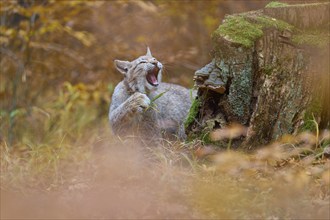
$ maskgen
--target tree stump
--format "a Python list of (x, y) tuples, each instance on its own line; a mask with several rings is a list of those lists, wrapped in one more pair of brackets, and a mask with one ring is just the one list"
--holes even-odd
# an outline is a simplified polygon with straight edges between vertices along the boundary
[(212, 52), (213, 60), (204, 67), (196, 71), (194, 78), (198, 92), (185, 124), (186, 134), (191, 138), (198, 137), (208, 141), (208, 134), (215, 129), (223, 128), (232, 123), (238, 123), (248, 128), (246, 137), (239, 140), (240, 144), (250, 149), (254, 147), (266, 144), (286, 134), (292, 134), (305, 129), (311, 129), (311, 119), (315, 118), (322, 128), (329, 127), (329, 15), (330, 3), (325, 3), (312, 4), (288, 5), (273, 6), (270, 4), (261, 10), (226, 16), (222, 23), (212, 36), (214, 47)]

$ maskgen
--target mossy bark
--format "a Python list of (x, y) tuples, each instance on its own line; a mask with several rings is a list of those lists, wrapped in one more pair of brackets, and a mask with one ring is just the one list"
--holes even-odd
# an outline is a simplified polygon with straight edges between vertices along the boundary
[[(302, 5), (304, 14), (310, 11), (313, 15), (304, 15), (303, 25), (294, 19), (292, 23), (289, 18), (284, 21), (278, 20), (280, 13), (277, 8), (268, 8), (263, 11), (259, 11), (236, 15), (231, 15), (213, 35), (213, 39), (215, 43), (212, 62), (195, 73), (196, 85), (198, 89), (198, 100), (200, 104), (195, 120), (190, 120), (186, 125), (186, 134), (195, 137), (218, 128), (222, 128), (231, 123), (239, 123), (248, 127), (248, 132), (246, 138), (240, 140), (244, 147), (251, 148), (265, 144), (285, 134), (291, 134), (299, 131), (304, 122), (305, 115), (309, 105), (317, 97), (322, 99), (322, 109), (317, 116), (320, 124), (324, 127), (329, 127), (329, 30), (326, 34), (327, 40), (322, 46), (310, 44), (297, 44), (292, 39), (302, 32), (302, 28), (312, 27), (318, 8), (320, 13), (326, 13), (322, 7), (317, 6)], [(262, 30), (262, 35), (257, 38), (253, 38), (249, 35), (236, 36), (240, 32), (234, 30), (235, 26), (226, 29), (226, 21), (240, 26), (239, 22), (242, 18), (246, 21), (251, 22), (251, 27), (255, 25)], [(210, 86), (212, 80), (226, 88), (217, 92)], [(315, 27), (319, 28), (327, 22), (318, 20)], [(291, 6), (287, 7), (293, 7), (297, 17), (301, 10)], [(330, 15), (318, 15), (319, 18), (328, 18)], [(247, 44), (244, 38), (253, 42)], [(274, 14), (277, 18), (268, 17)], [(232, 18), (239, 15), (240, 19)], [(328, 2), (324, 6), (329, 7)], [(324, 37), (324, 30), (321, 31)]]

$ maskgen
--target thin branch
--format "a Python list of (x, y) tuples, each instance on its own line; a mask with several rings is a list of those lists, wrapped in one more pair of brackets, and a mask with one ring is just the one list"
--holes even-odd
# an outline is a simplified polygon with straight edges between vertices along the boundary
[(84, 66), (85, 68), (90, 69), (92, 68), (90, 64), (87, 64), (84, 58), (74, 51), (68, 48), (63, 47), (62, 45), (51, 43), (44, 43), (34, 42), (30, 42), (30, 46), (34, 48), (41, 49), (43, 49), (47, 51), (49, 50), (54, 51), (61, 53), (62, 53), (76, 61), (80, 64)]

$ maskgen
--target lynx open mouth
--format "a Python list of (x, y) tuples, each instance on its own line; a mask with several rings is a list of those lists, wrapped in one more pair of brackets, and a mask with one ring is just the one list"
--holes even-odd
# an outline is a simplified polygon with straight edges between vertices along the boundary
[(156, 66), (155, 67), (147, 72), (147, 74), (146, 78), (149, 84), (151, 84), (151, 85), (156, 87), (160, 84), (159, 83), (157, 79), (159, 72), (160, 69)]

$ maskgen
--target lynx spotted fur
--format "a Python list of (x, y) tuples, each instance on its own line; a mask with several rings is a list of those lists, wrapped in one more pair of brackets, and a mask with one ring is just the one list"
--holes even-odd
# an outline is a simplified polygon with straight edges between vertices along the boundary
[[(115, 88), (110, 106), (109, 117), (110, 123), (113, 133), (120, 136), (133, 135), (149, 139), (156, 139), (161, 138), (163, 133), (177, 136), (182, 139), (185, 138), (183, 123), (188, 113), (191, 103), (190, 91), (182, 86), (161, 82), (163, 65), (152, 56), (148, 47), (147, 54), (136, 59), (130, 62), (126, 61), (115, 60), (115, 65), (118, 71), (123, 74), (124, 78)], [(154, 100), (152, 104), (150, 100)]]

